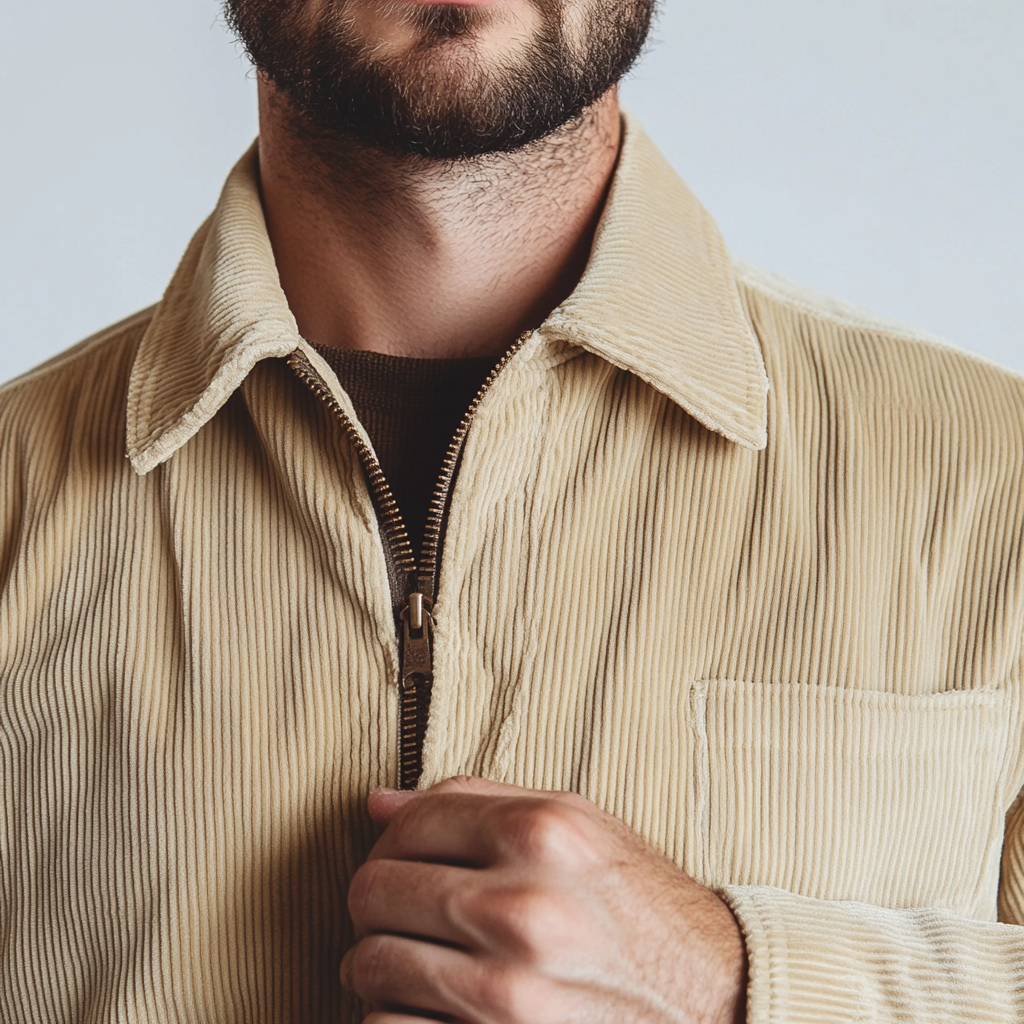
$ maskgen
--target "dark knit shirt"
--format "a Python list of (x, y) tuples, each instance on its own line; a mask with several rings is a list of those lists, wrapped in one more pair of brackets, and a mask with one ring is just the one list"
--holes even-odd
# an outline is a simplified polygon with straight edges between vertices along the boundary
[(428, 509), (445, 454), (466, 411), (497, 360), (491, 357), (459, 359), (422, 359), (315, 346), (336, 373), (343, 388), (351, 398), (359, 420), (369, 436), (383, 472), (398, 505), (415, 553), (419, 556)]

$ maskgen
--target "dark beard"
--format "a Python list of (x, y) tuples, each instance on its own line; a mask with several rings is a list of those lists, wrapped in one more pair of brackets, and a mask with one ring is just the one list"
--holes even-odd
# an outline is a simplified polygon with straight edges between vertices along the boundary
[(352, 39), (339, 4), (333, 4), (317, 24), (308, 24), (308, 0), (225, 0), (227, 17), (256, 67), (287, 97), (305, 122), (302, 129), (323, 139), (349, 137), (388, 152), (419, 155), (438, 160), (462, 160), (486, 154), (516, 151), (574, 121), (621, 79), (641, 54), (657, 0), (599, 0), (580, 51), (564, 40), (560, 17), (563, 0), (534, 0), (543, 25), (515, 65), (484, 67), (468, 59), (457, 63), (443, 48), (472, 48), (474, 34), (491, 12), (447, 3), (411, 7), (409, 13), (422, 35), (415, 49), (398, 59), (383, 59)]

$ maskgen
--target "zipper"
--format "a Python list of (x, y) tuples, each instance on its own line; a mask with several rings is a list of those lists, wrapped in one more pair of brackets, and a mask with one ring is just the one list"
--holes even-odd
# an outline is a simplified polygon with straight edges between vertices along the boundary
[(340, 421), (361, 462), (380, 527), (391, 589), (399, 646), (399, 702), (398, 771), (399, 787), (404, 790), (416, 789), (421, 775), (423, 746), (429, 715), (433, 678), (433, 609), (452, 490), (470, 426), (482, 399), (508, 363), (533, 332), (522, 334), (487, 376), (464, 415), (446, 452), (430, 503), (418, 563), (413, 551), (408, 533), (390, 487), (373, 452), (305, 354), (297, 350), (287, 359), (291, 369)]

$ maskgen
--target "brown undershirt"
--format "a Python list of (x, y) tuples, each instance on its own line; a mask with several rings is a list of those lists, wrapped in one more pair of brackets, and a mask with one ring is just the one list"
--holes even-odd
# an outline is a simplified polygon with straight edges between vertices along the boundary
[(395, 498), (418, 560), (429, 506), (445, 454), (469, 406), (497, 361), (492, 357), (456, 359), (423, 359), (393, 356), (374, 352), (352, 351), (318, 345), (314, 346), (336, 373), (370, 439), (383, 472)]

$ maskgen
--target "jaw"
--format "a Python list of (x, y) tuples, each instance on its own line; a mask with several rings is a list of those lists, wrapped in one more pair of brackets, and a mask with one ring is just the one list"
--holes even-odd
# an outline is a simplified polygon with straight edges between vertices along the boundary
[(297, 130), (324, 154), (337, 148), (334, 143), (355, 142), (395, 155), (442, 161), (472, 160), (489, 154), (513, 154), (575, 123), (622, 77), (640, 53), (656, 0), (487, 0), (431, 2), (424, 0), (225, 0), (230, 17), (258, 69), (294, 100)]

